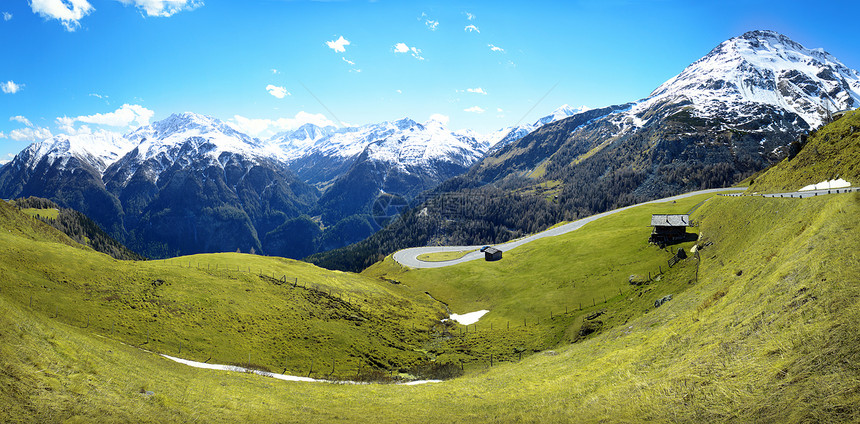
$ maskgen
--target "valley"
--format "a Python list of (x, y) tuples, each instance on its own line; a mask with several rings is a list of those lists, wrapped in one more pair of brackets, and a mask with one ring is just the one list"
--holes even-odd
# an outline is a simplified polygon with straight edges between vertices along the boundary
[[(95, 8), (87, 1), (3, 5), (0, 32), (59, 64), (62, 78), (28, 55), (16, 56), (2, 72), (0, 139), (19, 142), (0, 169), (0, 422), (505, 423), (860, 422), (860, 92), (860, 73), (821, 48), (809, 48), (774, 30), (735, 31), (750, 24), (713, 9), (703, 21), (699, 5), (628, 4), (587, 23), (605, 5), (572, 3), (490, 6), (359, 2), (264, 2), (226, 11), (224, 3), (124, 1)], [(850, 43), (824, 36), (839, 29), (829, 27), (797, 35), (836, 44), (840, 57), (853, 58)], [(725, 5), (720, 8), (767, 23), (759, 4)], [(600, 104), (557, 107), (574, 92)], [(87, 50), (71, 60), (56, 49), (67, 45)], [(159, 114), (131, 100), (172, 110), (197, 110)], [(84, 104), (114, 107), (114, 112), (83, 111)], [(796, 16), (791, 4), (767, 13)], [(800, 23), (819, 25), (804, 12)]]
[[(474, 356), (483, 349), (483, 361), (473, 363), (462, 378), (423, 386), (338, 386), (279, 381), (260, 376), (190, 368), (119, 342), (93, 321), (71, 320), (73, 304), (85, 304), (85, 300), (65, 302), (56, 319), (52, 308), (29, 307), (26, 294), (5, 283), (0, 292), (6, 313), (2, 318), (3, 356), (16, 359), (5, 364), (3, 413), (55, 419), (74, 416), (113, 421), (145, 414), (145, 420), (181, 419), (253, 419), (263, 421), (351, 421), (368, 419), (370, 411), (381, 421), (469, 421), (477, 419), (558, 421), (611, 419), (758, 420), (789, 414), (796, 419), (832, 417), (842, 421), (856, 419), (851, 384), (852, 362), (839, 359), (853, 356), (856, 321), (857, 257), (842, 254), (856, 244), (858, 193), (798, 199), (747, 197), (713, 197), (695, 211), (703, 249), (697, 282), (695, 258), (684, 261), (658, 280), (638, 287), (627, 283), (630, 272), (643, 274), (669, 256), (644, 242), (648, 230), (639, 224), (652, 210), (637, 208), (605, 218), (630, 233), (588, 233), (589, 226), (564, 236), (574, 239), (547, 238), (513, 250), (504, 274), (476, 262), (435, 270), (405, 270), (388, 260), (365, 272), (363, 278), (394, 277), (417, 293), (429, 288), (437, 298), (449, 300), (452, 311), (492, 310), (464, 335), (435, 346), (440, 361), (460, 354), (464, 341)], [(204, 275), (203, 263), (230, 263), (230, 257), (185, 258), (186, 265), (149, 271), (161, 275)], [(594, 310), (603, 328), (571, 344), (567, 337), (576, 338)], [(578, 312), (579, 298), (606, 294), (608, 302)], [(505, 321), (534, 316), (536, 323), (508, 331)], [(531, 340), (545, 342), (519, 359), (514, 349)], [(550, 290), (545, 284), (573, 276), (578, 285)], [(582, 239), (605, 238), (608, 252), (594, 250)], [(797, 404), (794, 396), (827, 396), (828, 402)], [(529, 262), (554, 258), (570, 265), (536, 267)], [(664, 204), (662, 211), (688, 210), (699, 198), (682, 205)], [(260, 276), (236, 273), (245, 288)], [(35, 238), (39, 230), (24, 227), (16, 237)], [(525, 281), (517, 282), (515, 268), (529, 268)], [(653, 301), (672, 293), (672, 300), (655, 309)], [(646, 258), (639, 268), (631, 268), (631, 256)], [(615, 258), (620, 263), (604, 268), (604, 261)], [(13, 281), (7, 267), (2, 281)], [(298, 273), (300, 268), (275, 268)], [(625, 296), (612, 294), (620, 286)], [(52, 242), (38, 242), (43, 250)], [(193, 347), (184, 354), (196, 356)]]

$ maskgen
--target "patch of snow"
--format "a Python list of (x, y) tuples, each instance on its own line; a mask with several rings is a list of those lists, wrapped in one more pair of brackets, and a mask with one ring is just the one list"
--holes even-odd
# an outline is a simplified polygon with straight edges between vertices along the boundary
[[(305, 382), (313, 382), (339, 384), (369, 384), (363, 382), (326, 380), (309, 378), (309, 377), (294, 376), (244, 368), (239, 366), (214, 364), (203, 363), (162, 354), (160, 356), (185, 365), (197, 368), (237, 372), (250, 373), (286, 381)], [(401, 385), (416, 385), (442, 382), (442, 380), (416, 380), (404, 383), (397, 383)]]
[(800, 191), (819, 190), (825, 190), (841, 188), (851, 187), (851, 183), (841, 178), (825, 181), (816, 184), (808, 185), (798, 190)]
[(456, 321), (461, 324), (466, 325), (470, 325), (476, 323), (484, 315), (490, 311), (488, 310), (481, 310), (473, 312), (464, 314), (451, 314), (449, 319)]
[(402, 383), (402, 385), (410, 386), (431, 383), (439, 383), (443, 381), (441, 380), (414, 380), (416, 381), (411, 381), (406, 383)]

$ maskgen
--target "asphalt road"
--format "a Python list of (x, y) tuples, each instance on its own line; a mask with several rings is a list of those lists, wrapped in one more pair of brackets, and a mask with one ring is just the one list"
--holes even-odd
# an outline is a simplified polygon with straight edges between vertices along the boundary
[[(483, 258), (484, 254), (478, 250), (483, 246), (434, 246), (410, 248), (395, 252), (393, 256), (394, 260), (403, 265), (414, 268), (439, 268)], [(494, 246), (504, 252), (538, 239), (560, 235), (573, 231), (592, 221), (634, 207), (647, 204), (671, 201), (701, 194), (716, 193), (731, 191), (746, 191), (745, 187), (702, 190), (650, 201), (613, 210), (591, 216), (532, 235)], [(777, 198), (807, 198), (821, 195), (846, 193), (860, 191), (860, 187), (848, 187), (850, 188), (801, 191), (781, 193), (762, 194), (758, 193), (750, 194), (725, 194), (729, 196), (755, 196)], [(477, 250), (467, 254), (461, 258), (455, 260), (436, 262), (427, 262), (416, 259), (420, 255), (430, 253), (445, 252), (468, 251)]]
[[(577, 220), (542, 232), (494, 246), (504, 252), (541, 238), (556, 236), (570, 232), (580, 228), (586, 224), (601, 218), (627, 209), (646, 204), (667, 202), (701, 194), (716, 193), (730, 191), (745, 191), (746, 187), (741, 188), (725, 188), (702, 190), (650, 201), (605, 212)], [(427, 262), (416, 259), (420, 255), (430, 253), (475, 250), (483, 246), (429, 246), (425, 247), (408, 248), (395, 252), (393, 256), (394, 260), (403, 265), (414, 268), (438, 268), (484, 258), (484, 254), (479, 251), (470, 252), (461, 258), (454, 260), (438, 262)]]

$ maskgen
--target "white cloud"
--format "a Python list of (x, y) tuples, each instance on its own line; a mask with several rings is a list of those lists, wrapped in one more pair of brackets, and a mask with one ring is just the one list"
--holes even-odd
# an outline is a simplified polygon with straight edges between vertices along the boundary
[(238, 130), (255, 137), (263, 136), (268, 137), (282, 131), (293, 130), (305, 124), (310, 123), (322, 127), (336, 125), (322, 114), (313, 114), (302, 111), (299, 111), (294, 118), (280, 118), (276, 120), (248, 118), (238, 115), (234, 115), (234, 119), (228, 122), (231, 125)]
[(488, 44), (488, 47), (490, 47), (491, 51), (502, 52), (505, 50), (492, 44)]
[(30, 5), (33, 12), (38, 14), (47, 19), (57, 19), (63, 24), (67, 31), (73, 31), (80, 26), (79, 21), (85, 16), (95, 9), (85, 0), (31, 0)]
[(16, 93), (25, 86), (22, 84), (17, 84), (10, 80), (5, 83), (0, 84), (0, 89), (3, 93), (12, 94)]
[(272, 74), (275, 75), (281, 73), (278, 70), (273, 68), (274, 69), (271, 69)]
[(437, 113), (433, 113), (429, 118), (429, 120), (439, 122), (444, 125), (447, 125), (450, 119), (450, 117), (442, 114)]
[[(82, 125), (76, 129), (74, 123), (75, 125), (76, 118), (63, 116), (55, 119), (56, 124), (62, 132), (69, 135), (84, 134), (90, 134), (93, 132), (91, 128), (86, 125)], [(109, 132), (103, 130), (101, 132)]]
[(464, 31), (481, 33), (480, 32), (480, 30), (474, 25), (470, 25), (472, 24), (468, 25), (464, 28)]
[(12, 19), (13, 15), (12, 14), (7, 12), (3, 12), (3, 19), (4, 21), (8, 21)]
[(465, 12), (465, 14), (467, 18), (467, 20), (473, 20), (475, 17), (476, 16), (471, 13), (467, 12)]
[(504, 112), (502, 108), (497, 108), (497, 112), (501, 113)]
[(476, 87), (478, 88), (467, 88), (466, 91), (470, 93), (473, 93), (486, 95), (489, 94), (480, 87)]
[[(91, 115), (79, 116), (75, 118), (62, 118), (64, 120), (73, 119), (67, 122), (66, 126), (70, 126), (75, 121), (98, 125), (102, 125), (116, 127), (127, 127), (134, 123), (138, 126), (147, 126), (154, 113), (153, 111), (139, 105), (135, 105), (123, 104), (121, 107), (113, 112), (104, 113), (98, 113)], [(60, 124), (60, 118), (57, 118)]]
[(107, 95), (103, 95), (96, 93), (90, 93), (89, 96), (95, 97), (101, 99), (107, 99), (108, 97)]
[(404, 43), (396, 43), (394, 47), (394, 51), (397, 53), (405, 53), (409, 51), (409, 47)]
[(146, 16), (155, 17), (169, 17), (181, 11), (190, 11), (195, 9), (204, 5), (203, 0), (116, 0), (127, 6), (132, 5), (141, 10)]
[(395, 44), (394, 49), (394, 53), (411, 53), (412, 56), (419, 60), (425, 60), (421, 55), (421, 50), (415, 47), (409, 47), (403, 42)]
[(328, 41), (324, 43), (336, 52), (342, 53), (345, 52), (345, 46), (350, 45), (350, 42), (340, 35), (339, 39), (332, 41)]
[(353, 61), (349, 60), (344, 57), (342, 57), (342, 60), (351, 65), (355, 65), (355, 63)]
[(396, 91), (398, 94), (402, 94), (402, 90), (398, 89)]
[(10, 117), (9, 121), (16, 121), (25, 125), (29, 127), (33, 127), (33, 124), (26, 117), (18, 115), (19, 116), (14, 116)]
[(270, 84), (266, 86), (266, 90), (273, 96), (279, 99), (292, 95), (286, 89), (285, 87), (277, 86)]
[(466, 112), (477, 113), (482, 113), (486, 111), (482, 108), (478, 106), (474, 106), (463, 110)]
[(17, 129), (13, 130), (8, 134), (8, 138), (17, 141), (40, 141), (53, 137), (52, 133), (47, 128), (35, 127), (29, 127), (27, 128)]
[(437, 28), (439, 24), (439, 22), (437, 19), (436, 21), (428, 19), (425, 23), (425, 24), (431, 31), (435, 31)]
[(77, 133), (77, 131), (74, 127), (75, 119), (76, 118), (64, 116), (62, 117), (58, 117), (55, 121), (61, 131), (67, 134), (73, 135)]

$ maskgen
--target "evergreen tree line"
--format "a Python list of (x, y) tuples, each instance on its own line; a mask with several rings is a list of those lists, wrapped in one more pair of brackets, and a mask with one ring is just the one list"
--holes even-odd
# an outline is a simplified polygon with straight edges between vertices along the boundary
[(73, 209), (61, 208), (54, 202), (47, 199), (35, 197), (17, 199), (13, 202), (20, 209), (32, 208), (37, 209), (58, 209), (58, 214), (56, 220), (41, 215), (37, 218), (60, 231), (79, 243), (120, 260), (144, 260), (147, 259), (130, 250), (112, 238), (93, 221), (84, 214)]

